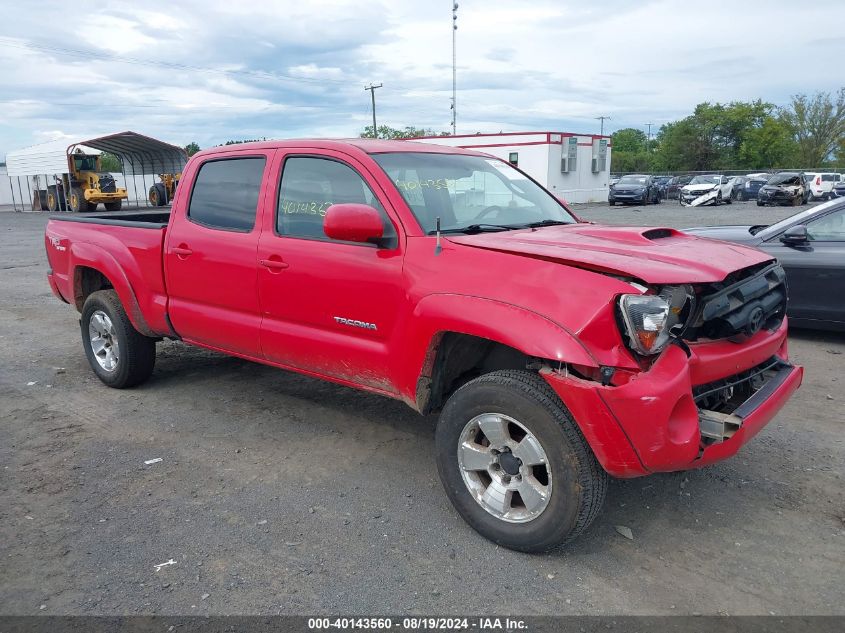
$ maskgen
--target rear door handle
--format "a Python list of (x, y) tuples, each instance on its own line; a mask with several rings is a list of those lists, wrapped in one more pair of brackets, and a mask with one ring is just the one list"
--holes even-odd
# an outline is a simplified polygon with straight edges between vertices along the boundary
[(290, 265), (278, 258), (275, 259), (271, 258), (269, 259), (261, 259), (260, 264), (265, 267), (274, 272), (278, 272), (289, 267)]
[(194, 252), (189, 248), (188, 248), (186, 244), (181, 244), (173, 248), (171, 251), (179, 257), (184, 259), (192, 254)]

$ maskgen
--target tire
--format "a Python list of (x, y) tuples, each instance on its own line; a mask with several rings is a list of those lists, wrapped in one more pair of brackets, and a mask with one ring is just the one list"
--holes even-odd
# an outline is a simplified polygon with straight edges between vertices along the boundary
[(724, 199), (724, 201), (725, 203), (731, 205), (733, 201), (731, 197), (729, 196), (728, 198)]
[(723, 200), (721, 192), (720, 190), (717, 195), (717, 198), (715, 199), (714, 206), (716, 206), (720, 205), (723, 201)]
[(140, 334), (132, 325), (115, 291), (111, 290), (100, 290), (90, 294), (84, 304), (80, 321), (83, 346), (90, 365), (94, 372), (103, 383), (110, 387), (121, 389), (135, 386), (147, 380), (153, 371), (155, 360), (155, 340)]
[[(450, 501), (466, 522), (483, 536), (507, 548), (525, 552), (544, 552), (570, 541), (583, 532), (597, 516), (605, 498), (608, 478), (570, 414), (550, 386), (536, 373), (518, 370), (502, 370), (483, 375), (465, 384), (450, 397), (440, 415), (435, 438), (438, 472)], [(483, 463), (489, 452), (483, 451), (477, 469), (463, 468), (460, 461), (480, 454), (473, 450), (461, 448), (468, 442), (488, 442), (480, 448), (506, 445), (492, 442), (475, 431), (480, 428), (478, 419), (496, 429), (504, 430), (503, 434), (519, 454), (534, 456), (538, 465), (526, 466), (507, 447), (499, 454), (491, 453), (489, 471)], [(499, 490), (501, 486), (510, 486), (506, 511), (499, 517), (482, 505), (484, 481), (489, 481), (486, 487)], [(531, 435), (541, 450), (524, 451), (524, 441)], [(533, 496), (533, 501), (526, 503), (514, 493), (523, 490)], [(508, 485), (493, 479), (493, 475), (509, 479)], [(546, 492), (544, 496), (538, 492), (537, 485)]]
[(763, 202), (759, 200), (757, 202), (757, 206), (763, 207), (764, 206), (765, 206)]
[(96, 203), (89, 203), (84, 197), (84, 190), (78, 187), (74, 187), (71, 191), (70, 202), (71, 210), (75, 212), (87, 212), (96, 210)]
[(58, 185), (48, 186), (47, 195), (47, 204), (49, 211), (54, 213), (64, 209), (65, 205), (62, 199), (63, 187), (59, 187)]
[(105, 209), (108, 211), (120, 211), (122, 207), (122, 200), (118, 200), (114, 202), (108, 202), (104, 203)]
[(148, 200), (153, 206), (160, 207), (167, 204), (167, 190), (163, 183), (159, 182), (150, 187), (148, 194)]
[(608, 201), (609, 206), (615, 206), (616, 202), (614, 201)]

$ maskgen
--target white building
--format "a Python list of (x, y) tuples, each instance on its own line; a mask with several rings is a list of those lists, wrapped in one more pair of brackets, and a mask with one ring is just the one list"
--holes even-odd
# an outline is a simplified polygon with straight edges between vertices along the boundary
[(458, 135), (442, 137), (424, 137), (416, 140), (425, 142), (477, 150), (503, 159), (517, 166), (549, 190), (571, 202), (594, 202), (607, 200), (611, 148), (609, 136), (592, 135), (561, 132), (507, 132), (495, 134)]

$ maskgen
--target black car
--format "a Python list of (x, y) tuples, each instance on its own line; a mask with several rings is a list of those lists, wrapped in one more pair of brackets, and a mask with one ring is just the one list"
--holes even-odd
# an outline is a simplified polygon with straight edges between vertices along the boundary
[[(749, 200), (756, 200), (760, 189), (766, 184), (770, 176), (748, 176), (744, 177), (738, 177), (734, 184), (734, 188), (731, 195), (738, 201)], [(741, 178), (742, 184), (739, 183)]]
[(609, 189), (608, 201), (610, 206), (614, 205), (618, 202), (622, 203), (645, 204), (653, 203), (656, 204), (660, 202), (660, 195), (657, 186), (651, 176), (634, 174), (621, 177), (619, 181), (612, 185)]
[(700, 227), (684, 230), (692, 235), (736, 242), (756, 247), (776, 257), (786, 271), (789, 292), (787, 313), (793, 326), (845, 331), (845, 200), (836, 199), (799, 213), (773, 225)]
[(803, 173), (795, 172), (781, 172), (771, 177), (759, 190), (757, 198), (757, 206), (764, 206), (769, 204), (798, 206), (805, 203), (808, 196), (808, 192)]
[(692, 175), (684, 175), (682, 176), (675, 176), (666, 184), (666, 198), (673, 199), (677, 199), (679, 196), (680, 189), (691, 181), (693, 177)]
[(671, 176), (654, 176), (653, 179), (658, 188), (661, 199), (667, 199), (667, 188), (669, 184), (673, 177)]

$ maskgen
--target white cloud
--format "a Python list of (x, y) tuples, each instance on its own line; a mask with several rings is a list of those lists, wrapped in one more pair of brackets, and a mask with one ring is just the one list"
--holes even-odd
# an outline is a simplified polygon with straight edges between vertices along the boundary
[[(0, 34), (0, 64), (4, 69), (0, 92), (0, 153), (60, 134), (84, 135), (93, 130), (132, 129), (183, 144), (194, 139), (204, 146), (235, 138), (357, 134), (370, 120), (370, 98), (362, 87), (371, 80), (385, 84), (376, 94), (379, 122), (449, 129), (451, 88), (451, 15), (448, 3), (339, 0), (281, 1), (245, 5), (227, 0), (187, 0), (178, 4), (149, 0), (142, 9), (132, 0), (112, 0), (107, 13), (93, 0), (70, 3), (52, 0), (6, 6)], [(835, 62), (845, 54), (845, 40), (815, 32), (806, 25), (825, 25), (840, 8), (838, 0), (820, 0), (797, 9), (792, 0), (773, 0), (764, 4), (723, 1), (654, 0), (636, 4), (620, 0), (605, 0), (587, 4), (570, 0), (534, 0), (528, 4), (502, 0), (460, 0), (458, 27), (458, 132), (539, 128), (597, 131), (596, 115), (611, 115), (610, 129), (684, 117), (698, 102), (762, 99), (783, 105), (793, 93), (837, 89), (842, 81)], [(74, 30), (80, 41), (68, 40), (68, 27), (85, 14), (87, 28)]]

